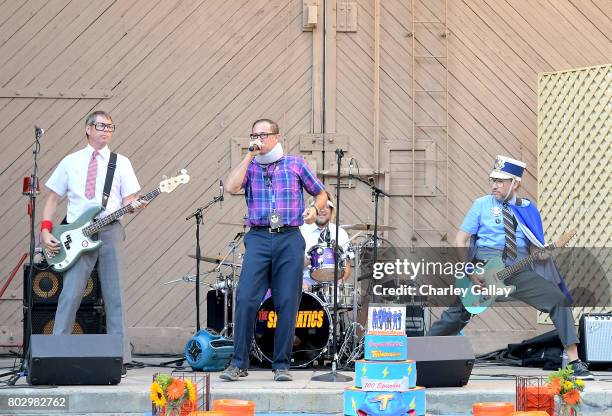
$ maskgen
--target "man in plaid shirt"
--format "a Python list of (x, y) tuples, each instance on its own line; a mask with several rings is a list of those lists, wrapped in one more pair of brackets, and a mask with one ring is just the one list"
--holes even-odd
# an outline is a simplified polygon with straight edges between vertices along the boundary
[[(246, 251), (237, 292), (234, 333), (234, 356), (230, 365), (219, 377), (225, 381), (235, 381), (248, 375), (249, 353), (253, 337), (256, 315), (262, 299), (267, 290), (271, 287), (277, 318), (272, 367), (275, 381), (292, 381), (289, 369), (296, 319), (302, 292), (302, 271), (304, 260), (305, 242), (298, 227), (305, 222), (309, 224), (314, 222), (319, 210), (327, 205), (327, 197), (324, 186), (301, 157), (283, 154), (278, 125), (270, 119), (260, 119), (253, 123), (249, 152), (238, 166), (231, 171), (226, 182), (226, 190), (231, 193), (237, 193), (244, 189), (248, 212), (247, 225), (251, 227), (244, 239)], [(304, 208), (303, 189), (316, 198), (313, 206)]]

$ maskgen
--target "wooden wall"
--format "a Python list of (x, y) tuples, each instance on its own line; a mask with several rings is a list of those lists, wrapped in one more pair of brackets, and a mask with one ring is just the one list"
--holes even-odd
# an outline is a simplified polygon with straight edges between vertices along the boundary
[[(312, 31), (302, 31), (302, 2), (295, 0), (197, 0), (131, 1), (7, 0), (0, 3), (0, 188), (0, 278), (2, 283), (29, 245), (25, 197), (21, 196), (21, 178), (32, 170), (33, 125), (41, 125), (47, 132), (41, 142), (40, 177), (45, 182), (61, 157), (84, 146), (84, 117), (95, 108), (110, 111), (118, 127), (111, 147), (130, 158), (145, 191), (156, 186), (162, 176), (186, 167), (193, 180), (170, 195), (163, 195), (142, 213), (124, 219), (128, 235), (128, 257), (125, 287), (129, 325), (138, 351), (166, 351), (180, 348), (195, 326), (193, 286), (183, 283), (160, 285), (195, 271), (194, 262), (185, 255), (194, 251), (194, 225), (184, 217), (217, 195), (218, 181), (230, 171), (232, 147), (249, 133), (251, 122), (261, 115), (277, 119), (285, 136), (285, 148), (315, 160), (319, 169), (332, 169), (335, 146), (345, 143), (348, 157), (357, 158), (361, 170), (379, 171), (379, 184), (402, 195), (384, 203), (379, 218), (399, 228), (387, 236), (394, 245), (438, 245), (455, 232), (473, 198), (488, 192), (486, 179), (495, 154), (506, 154), (528, 162), (524, 193), (535, 200), (537, 181), (537, 73), (610, 62), (611, 3), (603, 1), (533, 1), (472, 0), (448, 2), (448, 62), (412, 65), (412, 20), (443, 18), (444, 2), (415, 2), (413, 17), (411, 3), (397, 0), (358, 0), (357, 31), (335, 33), (336, 13), (347, 1), (327, 1), (328, 34), (324, 41), (320, 6), (319, 25)], [(419, 78), (416, 88), (431, 89), (442, 86), (448, 68), (448, 136), (418, 130), (416, 140), (434, 144), (434, 161), (412, 166), (413, 75)], [(478, 317), (467, 332), (479, 340), (484, 351), (538, 330), (533, 310), (503, 308)], [(245, 211), (243, 198), (236, 196), (207, 211), (201, 237), (204, 254), (222, 253), (240, 227), (219, 223), (240, 221)], [(0, 345), (20, 343), (22, 278), (19, 273), (0, 302)], [(342, 223), (373, 220), (373, 209), (368, 189), (358, 185), (343, 192)], [(446, 116), (445, 94), (431, 95), (415, 107), (415, 120), (440, 122)], [(420, 27), (415, 34), (416, 52), (438, 54), (445, 45), (438, 28)], [(321, 151), (305, 145), (312, 133), (336, 133), (337, 142), (324, 141), (325, 165)], [(434, 187), (433, 196), (411, 196), (411, 180)], [(41, 192), (40, 208), (47, 193)], [(389, 148), (404, 149), (394, 154)]]

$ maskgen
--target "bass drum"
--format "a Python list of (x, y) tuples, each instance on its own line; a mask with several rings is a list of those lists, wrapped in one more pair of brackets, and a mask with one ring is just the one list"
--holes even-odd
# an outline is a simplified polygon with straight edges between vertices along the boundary
[[(330, 341), (331, 335), (330, 313), (324, 303), (315, 295), (303, 292), (296, 320), (296, 326), (294, 335), (293, 348), (291, 355), (291, 368), (306, 367), (326, 352)], [(272, 363), (277, 319), (272, 296), (264, 301), (258, 310), (255, 329), (254, 340), (255, 354), (267, 362)]]

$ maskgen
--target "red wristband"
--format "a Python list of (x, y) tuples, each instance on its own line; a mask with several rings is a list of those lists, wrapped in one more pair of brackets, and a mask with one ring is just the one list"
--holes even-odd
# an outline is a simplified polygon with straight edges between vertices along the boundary
[(50, 232), (51, 232), (53, 228), (53, 224), (52, 221), (48, 220), (42, 220), (40, 226), (41, 232), (45, 229), (46, 229)]

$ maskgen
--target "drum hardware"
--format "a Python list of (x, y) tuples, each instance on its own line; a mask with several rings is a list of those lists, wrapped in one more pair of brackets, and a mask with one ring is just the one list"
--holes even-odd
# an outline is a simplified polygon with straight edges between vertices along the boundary
[(212, 257), (206, 256), (197, 256), (194, 254), (188, 254), (187, 256), (193, 259), (198, 259), (198, 257), (200, 262), (201, 261), (216, 264), (217, 264), (219, 268), (221, 266), (236, 267), (241, 267), (242, 265), (234, 262), (230, 262), (226, 261), (227, 256), (223, 257), (219, 256)]
[(221, 221), (217, 223), (220, 225), (223, 225), (239, 227), (245, 227), (245, 225), (244, 223), (234, 222), (225, 221)]
[[(237, 260), (240, 255), (237, 251), (241, 241), (245, 234), (245, 232), (239, 232), (228, 245), (228, 250), (225, 256), (220, 259), (219, 263), (215, 269), (218, 272), (223, 265), (229, 265), (231, 268), (231, 273), (228, 275), (223, 283), (225, 283), (224, 298), (224, 327), (219, 334), (233, 340), (233, 322), (230, 322), (228, 305), (230, 293), (231, 291), (232, 300), (231, 304), (232, 310), (232, 320), (236, 315), (235, 311), (236, 303), (236, 289), (238, 277), (236, 269), (242, 265), (237, 264)], [(227, 263), (226, 261), (231, 255), (231, 262)]]
[[(353, 285), (346, 283), (339, 283), (337, 288), (338, 308), (343, 309), (352, 309), (354, 306), (354, 298), (357, 294)], [(333, 284), (326, 282), (321, 282), (323, 283), (313, 285), (308, 291), (316, 295), (324, 302), (328, 305), (333, 306)]]
[(378, 232), (391, 231), (396, 230), (397, 227), (386, 225), (371, 223), (358, 223), (354, 224), (345, 224), (340, 227), (347, 230), (368, 231), (372, 231), (376, 228)]
[[(337, 148), (335, 152), (337, 160), (336, 195), (336, 226), (334, 250), (334, 256), (335, 264), (333, 276), (333, 302), (331, 354), (332, 358), (331, 363), (331, 372), (311, 377), (312, 381), (339, 382), (344, 382), (353, 381), (352, 377), (340, 374), (337, 371), (338, 358), (337, 337), (338, 309), (337, 294), (338, 282), (340, 278), (340, 248), (338, 244), (340, 224), (339, 222), (341, 201), (340, 196), (340, 189), (341, 163), (344, 156), (344, 152), (341, 148)], [(353, 177), (350, 173), (348, 177)], [(352, 160), (350, 166), (352, 169)]]
[[(190, 275), (188, 274), (176, 279), (162, 283), (162, 285), (166, 285), (178, 282), (187, 282), (192, 283), (196, 281), (196, 276), (194, 275)], [(207, 283), (199, 280), (199, 284), (208, 285), (212, 287), (213, 285), (214, 284)], [(212, 270), (207, 272), (202, 273), (202, 275), (206, 275), (214, 272), (216, 271)]]
[(343, 341), (338, 352), (338, 363), (340, 369), (351, 369), (355, 360), (363, 359), (364, 351), (364, 341), (365, 329), (359, 322), (353, 321), (345, 332), (343, 337)]
[[(291, 368), (297, 368), (306, 367), (318, 359), (322, 358), (327, 351), (332, 340), (331, 315), (326, 303), (313, 293), (303, 292), (296, 320), (293, 350), (291, 354)], [(273, 297), (268, 297), (261, 305), (257, 313), (253, 348), (254, 356), (263, 362), (273, 363), (274, 339), (276, 328), (277, 316), (274, 308)]]

